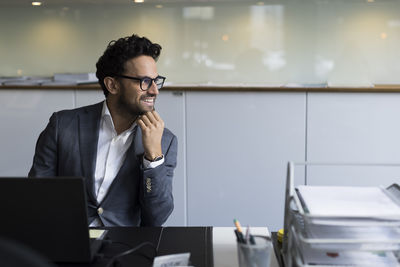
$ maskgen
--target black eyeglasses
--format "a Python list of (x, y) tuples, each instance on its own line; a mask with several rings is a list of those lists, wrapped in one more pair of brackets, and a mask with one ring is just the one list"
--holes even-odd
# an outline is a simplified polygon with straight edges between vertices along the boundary
[(114, 76), (128, 79), (140, 81), (140, 86), (141, 90), (146, 91), (150, 88), (153, 82), (153, 80), (157, 87), (157, 89), (161, 89), (163, 86), (166, 77), (161, 76), (157, 76), (157, 77), (153, 79), (149, 77), (145, 77), (141, 78), (133, 77), (124, 75), (120, 75), (116, 74), (117, 75), (112, 75)]

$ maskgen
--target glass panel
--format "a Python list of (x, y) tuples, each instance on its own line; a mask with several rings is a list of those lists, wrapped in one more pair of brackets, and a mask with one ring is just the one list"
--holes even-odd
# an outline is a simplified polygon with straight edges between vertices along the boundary
[(183, 1), (154, 1), (150, 3), (115, 3), (70, 4), (65, 0), (55, 4), (44, 4), (40, 7), (18, 4), (0, 4), (0, 59), (0, 76), (31, 75), (52, 75), (59, 72), (94, 72), (96, 62), (110, 40), (137, 33), (161, 44), (163, 48), (158, 66), (160, 73), (168, 77), (168, 83), (183, 84), (189, 83), (214, 84), (243, 84), (328, 83), (334, 84), (363, 85), (371, 83), (400, 83), (400, 53), (398, 47), (400, 39), (400, 0), (290, 0), (258, 2), (241, 0), (203, 2)]

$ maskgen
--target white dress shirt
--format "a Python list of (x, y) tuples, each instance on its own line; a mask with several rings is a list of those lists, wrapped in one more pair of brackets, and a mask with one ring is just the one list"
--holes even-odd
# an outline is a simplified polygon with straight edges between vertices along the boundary
[[(103, 106), (100, 124), (96, 161), (95, 174), (95, 190), (96, 198), (99, 203), (103, 200), (120, 169), (126, 157), (126, 153), (132, 143), (137, 126), (136, 122), (131, 125), (131, 127), (118, 135), (115, 129), (113, 121), (105, 100)], [(155, 162), (151, 162), (143, 157), (143, 164), (144, 168), (154, 168), (160, 165), (164, 162), (164, 158)], [(102, 224), (98, 220), (94, 220), (89, 226), (98, 226)]]

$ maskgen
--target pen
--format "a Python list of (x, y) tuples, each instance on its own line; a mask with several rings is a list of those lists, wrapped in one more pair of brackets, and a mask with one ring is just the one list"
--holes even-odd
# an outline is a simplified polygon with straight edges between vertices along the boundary
[(239, 232), (236, 228), (234, 231), (237, 238), (237, 242), (244, 243), (245, 243), (245, 241), (241, 232)]
[(254, 236), (250, 234), (250, 228), (248, 224), (246, 232), (246, 243), (250, 243), (251, 245), (255, 245), (255, 241)]
[(234, 223), (237, 229), (241, 234), (242, 232), (241, 226), (238, 220), (236, 219), (234, 219)]
[(245, 235), (245, 239), (246, 243), (249, 243), (249, 233), (250, 235), (249, 231), (250, 233), (249, 225), (247, 225), (246, 234)]
[(237, 237), (238, 242), (245, 243), (246, 243), (246, 240), (244, 239), (240, 223), (239, 222), (237, 219), (234, 219), (234, 223), (237, 229), (236, 228), (235, 233)]
[(256, 244), (255, 241), (254, 236), (250, 234), (250, 244), (255, 245)]

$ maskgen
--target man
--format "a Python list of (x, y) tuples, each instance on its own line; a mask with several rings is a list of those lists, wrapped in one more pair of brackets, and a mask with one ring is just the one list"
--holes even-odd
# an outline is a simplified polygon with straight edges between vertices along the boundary
[(158, 75), (156, 63), (161, 51), (161, 46), (152, 42), (146, 38), (133, 35), (111, 42), (96, 64), (97, 70), (96, 75), (107, 99), (104, 102), (71, 110), (58, 111), (52, 115), (47, 126), (38, 139), (32, 166), (28, 176), (33, 177), (76, 176), (85, 177), (87, 192), (89, 219), (89, 226), (161, 226), (173, 210), (172, 183), (173, 172), (176, 165), (177, 147), (177, 139), (168, 129), (164, 128), (164, 122), (154, 108), (156, 98), (166, 78)]

